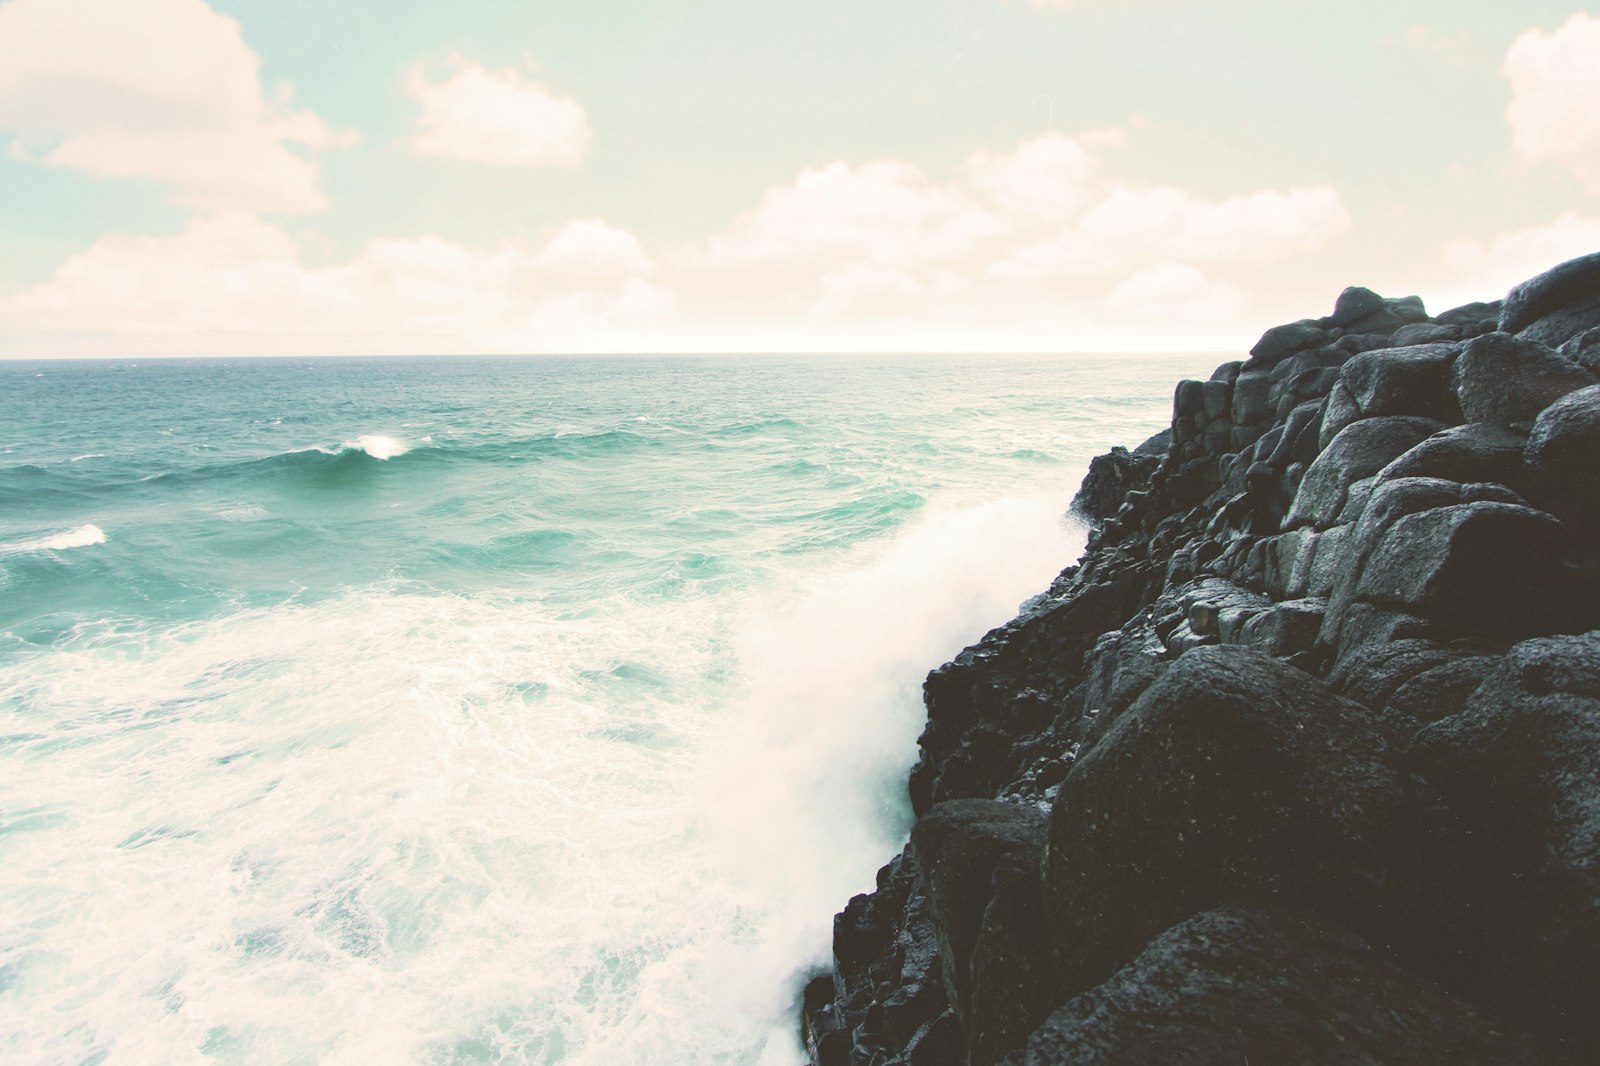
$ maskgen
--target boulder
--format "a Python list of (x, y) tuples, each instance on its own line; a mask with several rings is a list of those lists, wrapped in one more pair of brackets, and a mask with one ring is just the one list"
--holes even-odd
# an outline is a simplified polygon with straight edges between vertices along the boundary
[(1600, 490), (1595, 482), (1600, 475), (1600, 384), (1572, 392), (1547, 407), (1536, 419), (1526, 445), (1529, 494), (1536, 503), (1582, 530), (1593, 547), (1595, 530), (1600, 529)]
[(1328, 319), (1330, 326), (1344, 328), (1382, 309), (1385, 301), (1379, 294), (1367, 288), (1352, 286), (1344, 289), (1337, 297), (1332, 315)]
[(1600, 632), (1529, 640), (1515, 646), (1459, 712), (1420, 731), (1406, 762), (1416, 778), (1423, 831), (1418, 857), (1420, 912), (1436, 975), (1462, 992), (1530, 1028), (1572, 1041), (1584, 1062), (1600, 1058), (1600, 1016), (1593, 1008), (1600, 982), (1600, 756)]
[(1030, 1037), (1026, 1049), (1006, 1061), (1013, 1066), (1133, 1066), (1215, 1066), (1238, 1063), (1284, 1066), (1429, 1066), (1445, 1062), (1460, 1066), (1552, 1066), (1569, 1061), (1560, 1050), (1516, 1031), (1380, 957), (1366, 943), (1314, 918), (1279, 909), (1229, 907), (1205, 912), (1161, 934), (1135, 960), (1104, 983), (1064, 1004)]
[(1553, 516), (1521, 505), (1482, 501), (1435, 508), (1402, 516), (1389, 526), (1362, 568), (1354, 598), (1426, 618), (1450, 633), (1519, 636), (1561, 631), (1572, 619), (1564, 565), (1568, 539), (1565, 530)]
[(1197, 912), (1229, 902), (1287, 900), (1369, 925), (1377, 920), (1401, 822), (1402, 790), (1386, 746), (1366, 709), (1332, 694), (1312, 676), (1248, 648), (1223, 646), (1192, 649), (1177, 660), (1070, 770), (1053, 804), (1045, 863), (1045, 906), (1060, 996), (1071, 996), (1090, 988), (1133, 959), (1153, 936)]
[(1461, 483), (1490, 482), (1513, 486), (1521, 484), (1525, 438), (1505, 426), (1495, 423), (1482, 422), (1455, 426), (1435, 434), (1407, 451), (1383, 468), (1378, 475), (1379, 481), (1415, 477), (1438, 478)]
[(1324, 342), (1328, 338), (1325, 332), (1314, 320), (1304, 320), (1274, 327), (1266, 332), (1250, 350), (1251, 361), (1261, 366), (1268, 366), (1294, 353)]
[(1499, 321), (1501, 332), (1516, 333), (1548, 314), (1600, 292), (1600, 251), (1569, 260), (1515, 286), (1507, 295), (1502, 305)]
[(1565, 357), (1593, 373), (1600, 375), (1600, 325), (1588, 329), (1570, 338), (1560, 346), (1559, 351)]
[(1131, 452), (1120, 446), (1091, 460), (1089, 469), (1069, 507), (1069, 512), (1082, 518), (1092, 525), (1099, 525), (1112, 516), (1122, 504), (1128, 492), (1145, 488), (1161, 461), (1159, 457), (1149, 453)]
[[(1600, 251), (1567, 261), (1513, 288), (1504, 301), (1499, 320), (1499, 330), (1508, 333), (1536, 333), (1528, 339), (1558, 343), (1598, 323), (1592, 319), (1600, 317)], [(1540, 320), (1559, 316), (1560, 321), (1546, 324)]]
[(1000, 1055), (1019, 1047), (1050, 1008), (1048, 954), (1034, 931), (1040, 919), (1038, 871), (1045, 838), (1046, 817), (1038, 808), (989, 800), (958, 800), (936, 805), (915, 824), (911, 842), (920, 862), (934, 925), (946, 994), (965, 1035), (969, 1059), (974, 1066), (990, 1066)]
[(1455, 365), (1455, 380), (1459, 406), (1467, 421), (1509, 424), (1530, 422), (1548, 405), (1568, 393), (1596, 383), (1593, 375), (1545, 345), (1497, 331), (1469, 341)]
[(1391, 415), (1415, 415), (1449, 422), (1460, 415), (1450, 385), (1450, 369), (1458, 353), (1455, 346), (1447, 344), (1427, 344), (1413, 347), (1380, 349), (1359, 354), (1344, 364), (1339, 379), (1364, 416)]
[(1365, 419), (1352, 423), (1331, 440), (1307, 470), (1284, 523), (1286, 530), (1306, 524), (1322, 530), (1335, 522), (1344, 505), (1349, 488), (1355, 481), (1374, 475), (1396, 458), (1443, 427), (1436, 422), (1419, 418), (1391, 416)]

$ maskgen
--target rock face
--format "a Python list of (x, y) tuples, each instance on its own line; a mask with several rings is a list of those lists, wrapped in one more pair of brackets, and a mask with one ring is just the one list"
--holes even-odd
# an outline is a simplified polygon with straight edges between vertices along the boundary
[(1470, 304), (1430, 319), (1418, 300), (1347, 288), (1329, 316), (1272, 328), (1245, 358), (1175, 388), (1172, 426), (1141, 446), (1097, 459), (1071, 509), (1092, 527), (1086, 554), (1012, 620), (931, 674), (924, 687), (928, 717), (909, 791), (918, 820), (907, 848), (835, 920), (833, 967), (806, 986), (801, 1029), (816, 1066), (1103, 1063), (1552, 1063), (1600, 1059), (1600, 684), (1600, 254), (1553, 268), (1496, 303)]

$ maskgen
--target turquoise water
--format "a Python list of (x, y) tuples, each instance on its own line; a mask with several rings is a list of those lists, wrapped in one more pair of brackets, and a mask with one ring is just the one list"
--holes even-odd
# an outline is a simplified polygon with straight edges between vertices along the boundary
[(791, 1010), (801, 976), (826, 956), (831, 917), (904, 837), (903, 775), (914, 758), (923, 674), (1012, 612), (1077, 554), (1080, 533), (1060, 516), (1090, 455), (1160, 428), (1177, 378), (1207, 372), (1215, 356), (802, 358), (366, 359), (0, 363), (0, 1057), (9, 1062), (796, 1063)]

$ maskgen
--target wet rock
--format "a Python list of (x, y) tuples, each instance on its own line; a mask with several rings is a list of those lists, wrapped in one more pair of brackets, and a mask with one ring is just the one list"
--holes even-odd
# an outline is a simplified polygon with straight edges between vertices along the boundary
[(1498, 332), (1478, 337), (1468, 343), (1454, 366), (1459, 407), (1467, 421), (1509, 424), (1531, 422), (1544, 408), (1566, 394), (1596, 383), (1594, 376), (1543, 344)]
[(1565, 570), (1561, 564), (1567, 549), (1567, 532), (1553, 516), (1524, 506), (1493, 502), (1475, 502), (1435, 508), (1401, 517), (1390, 526), (1362, 568), (1355, 598), (1370, 603), (1394, 608), (1429, 619), (1450, 633), (1526, 636), (1559, 630), (1572, 623)]
[(946, 993), (965, 1037), (970, 1063), (985, 1066), (1019, 1046), (1048, 1011), (1050, 978), (1048, 954), (1035, 932), (1041, 920), (1038, 871), (1045, 838), (1045, 816), (1038, 808), (986, 800), (960, 800), (935, 806), (915, 824), (911, 843), (919, 856), (936, 932)]
[(1268, 366), (1294, 353), (1324, 342), (1327, 338), (1326, 333), (1314, 320), (1303, 320), (1299, 322), (1274, 327), (1266, 332), (1250, 350), (1251, 362), (1261, 366)]
[(1425, 831), (1419, 855), (1420, 896), (1428, 902), (1419, 919), (1428, 923), (1434, 972), (1441, 980), (1519, 1023), (1570, 1040), (1586, 1062), (1600, 1057), (1600, 1016), (1593, 1010), (1593, 996), (1600, 983), (1600, 789), (1600, 633), (1529, 640), (1514, 647), (1458, 714), (1422, 729), (1407, 760), (1417, 778)]
[(1321, 530), (1333, 524), (1344, 505), (1348, 489), (1354, 481), (1374, 475), (1389, 463), (1443, 427), (1426, 419), (1390, 416), (1359, 420), (1341, 431), (1327, 446), (1307, 470), (1284, 523), (1286, 530), (1307, 524)]
[(1458, 353), (1454, 346), (1446, 344), (1428, 344), (1414, 347), (1380, 349), (1357, 355), (1344, 364), (1340, 372), (1341, 382), (1364, 416), (1391, 415), (1414, 415), (1450, 422), (1460, 416), (1450, 384), (1450, 370)]
[(1089, 469), (1069, 508), (1070, 512), (1097, 526), (1111, 517), (1123, 503), (1128, 493), (1147, 487), (1151, 476), (1160, 465), (1160, 457), (1149, 452), (1131, 452), (1120, 446), (1091, 460)]
[(1535, 502), (1584, 531), (1592, 542), (1592, 533), (1600, 527), (1600, 493), (1595, 480), (1600, 471), (1600, 384), (1570, 393), (1540, 412), (1526, 444), (1526, 459), (1529, 475), (1528, 491)]
[(1343, 290), (1336, 300), (1333, 312), (1328, 321), (1330, 325), (1345, 328), (1381, 310), (1384, 305), (1384, 300), (1379, 294), (1363, 287), (1350, 286)]
[[(1549, 343), (1553, 339), (1558, 343), (1587, 328), (1600, 324), (1589, 319), (1600, 316), (1600, 252), (1567, 261), (1514, 287), (1503, 302), (1498, 328), (1505, 333), (1526, 333), (1538, 324), (1546, 327), (1527, 339)], [(1544, 324), (1540, 320), (1560, 316), (1560, 322)]]
[(1462, 483), (1491, 482), (1514, 486), (1521, 483), (1525, 438), (1505, 426), (1494, 423), (1468, 423), (1439, 432), (1411, 448), (1382, 469), (1377, 477), (1381, 480), (1415, 477), (1438, 478)]
[(1314, 918), (1284, 910), (1234, 907), (1207, 911), (1161, 934), (1131, 963), (1102, 984), (1074, 998), (1053, 1014), (1031, 1037), (1025, 1050), (1007, 1061), (1015, 1066), (1130, 1066), (1136, 1064), (1199, 1066), (1252, 1062), (1277, 1066), (1432, 1066), (1436, 1063), (1543, 1066), (1569, 1062), (1560, 1050), (1518, 1032), (1381, 957), (1364, 942)]
[(1208, 647), (1189, 651), (1143, 694), (1066, 776), (1052, 809), (1045, 865), (1045, 904), (1060, 996), (1074, 995), (1105, 979), (1161, 931), (1199, 911), (1231, 901), (1289, 899), (1357, 921), (1372, 921), (1381, 906), (1389, 861), (1398, 839), (1402, 794), (1385, 745), (1366, 710), (1327, 691), (1314, 677), (1247, 648)]

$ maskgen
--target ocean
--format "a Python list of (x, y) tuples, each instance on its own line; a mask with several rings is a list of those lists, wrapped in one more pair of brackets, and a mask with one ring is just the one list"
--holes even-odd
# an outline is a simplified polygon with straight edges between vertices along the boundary
[(928, 671), (1003, 621), (1078, 555), (1084, 533), (1063, 515), (1090, 456), (1162, 428), (1177, 379), (1208, 374), (1218, 356), (1087, 356), (430, 358), (0, 362), (0, 1061), (27, 1063), (345, 1063), (784, 1064), (800, 1062), (795, 1006), (802, 980), (827, 959), (832, 916), (902, 844), (910, 821), (904, 785), (923, 720), (919, 685)]

